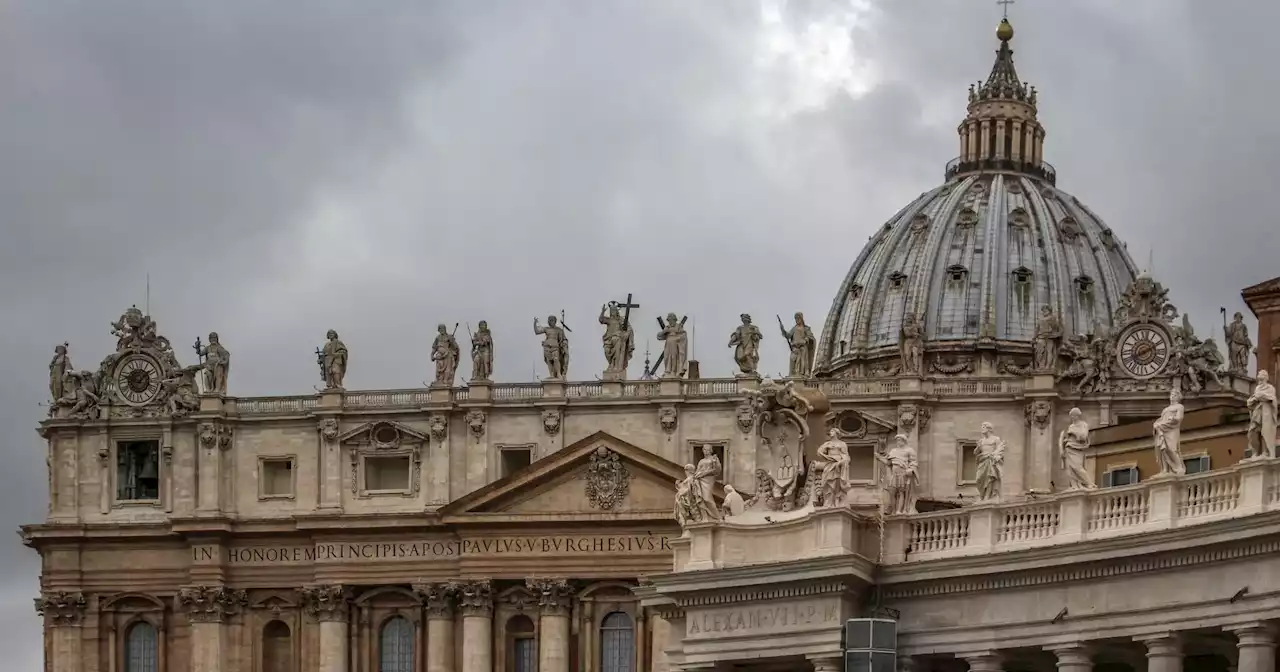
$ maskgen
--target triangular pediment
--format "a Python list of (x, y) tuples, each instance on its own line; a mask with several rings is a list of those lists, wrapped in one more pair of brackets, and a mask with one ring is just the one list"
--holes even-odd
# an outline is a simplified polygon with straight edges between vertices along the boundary
[[(460, 522), (496, 516), (547, 517), (561, 520), (579, 517), (599, 520), (602, 516), (618, 519), (649, 519), (671, 517), (674, 506), (675, 481), (684, 477), (683, 467), (604, 432), (597, 432), (519, 471), (450, 503), (439, 511), (442, 516)], [(721, 487), (717, 486), (716, 497), (723, 497)]]
[(346, 431), (338, 437), (340, 443), (370, 444), (380, 447), (394, 447), (403, 444), (420, 444), (427, 443), (429, 439), (426, 435), (407, 425), (394, 421), (383, 420), (363, 423)]

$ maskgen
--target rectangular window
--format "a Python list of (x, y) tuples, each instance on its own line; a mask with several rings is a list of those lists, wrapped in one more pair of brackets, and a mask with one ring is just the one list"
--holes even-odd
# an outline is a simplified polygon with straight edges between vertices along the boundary
[(1103, 473), (1102, 483), (1102, 487), (1116, 487), (1134, 484), (1139, 481), (1139, 473), (1136, 466), (1114, 468)]
[(977, 480), (977, 458), (975, 453), (976, 441), (960, 440), (958, 444), (959, 484), (974, 484)]
[(366, 456), (364, 462), (365, 490), (371, 492), (403, 492), (410, 491), (411, 457), (407, 455), (401, 456)]
[(291, 498), (294, 494), (294, 464), (292, 458), (265, 458), (261, 460), (259, 476), (261, 484), (261, 498)]
[(531, 465), (533, 456), (533, 452), (532, 448), (524, 447), (507, 447), (500, 449), (500, 477), (504, 478), (513, 474)]
[(158, 440), (136, 440), (117, 442), (117, 500), (122, 501), (154, 501), (159, 499), (159, 458), (160, 449)]
[(1208, 455), (1198, 455), (1200, 456), (1188, 457), (1183, 459), (1187, 474), (1194, 474), (1206, 472), (1210, 470), (1210, 459)]

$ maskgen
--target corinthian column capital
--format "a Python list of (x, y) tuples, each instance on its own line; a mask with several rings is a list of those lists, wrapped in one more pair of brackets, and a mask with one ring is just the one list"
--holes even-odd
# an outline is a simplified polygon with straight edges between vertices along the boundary
[(491, 580), (486, 579), (477, 580), (459, 581), (451, 582), (457, 605), (463, 616), (491, 616), (493, 607), (493, 597)]
[(536, 596), (542, 613), (548, 615), (567, 615), (572, 607), (573, 589), (568, 580), (561, 578), (532, 578), (526, 580), (526, 585)]
[(247, 604), (247, 593), (243, 590), (235, 590), (222, 586), (193, 585), (180, 588), (177, 595), (177, 604), (180, 610), (185, 613), (189, 621), (196, 623), (219, 623), (224, 621), (226, 617), (236, 614)]
[(350, 589), (338, 584), (320, 584), (302, 587), (299, 591), (302, 598), (304, 611), (322, 622), (347, 622), (349, 613), (349, 606), (352, 596)]
[(81, 592), (47, 591), (34, 600), (37, 614), (44, 617), (46, 625), (53, 626), (72, 626), (80, 624), (86, 611), (87, 605), (87, 598)]
[(443, 619), (450, 620), (454, 617), (456, 600), (457, 584), (453, 583), (431, 583), (427, 584), (415, 584), (413, 588), (415, 592), (423, 602), (428, 619)]

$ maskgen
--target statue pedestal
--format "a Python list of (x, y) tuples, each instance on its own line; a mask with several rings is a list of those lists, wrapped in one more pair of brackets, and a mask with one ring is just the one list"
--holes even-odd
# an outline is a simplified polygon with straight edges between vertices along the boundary
[(332, 408), (339, 409), (343, 407), (344, 390), (340, 388), (334, 388), (320, 391), (319, 408)]
[(443, 384), (432, 384), (428, 390), (428, 399), (430, 403), (447, 403), (451, 401), (452, 394), (452, 390), (450, 386)]
[(198, 410), (202, 413), (209, 412), (220, 412), (224, 410), (224, 398), (219, 395), (202, 395), (199, 399), (200, 406)]
[(760, 377), (756, 374), (738, 373), (735, 377), (738, 393), (742, 393), (748, 390), (754, 390), (759, 388)]
[(602, 395), (608, 397), (618, 397), (622, 396), (623, 382), (622, 378), (620, 378), (613, 380), (606, 379), (602, 384)]
[(682, 381), (678, 378), (669, 378), (663, 377), (659, 383), (659, 392), (660, 396), (680, 396), (682, 392)]
[[(746, 514), (731, 517), (723, 521), (691, 524), (686, 527), (684, 536), (671, 542), (674, 550), (674, 572), (696, 571), (866, 553), (878, 547), (877, 527), (874, 521), (847, 508), (814, 509), (806, 507), (792, 512), (767, 512), (759, 515), (759, 522)], [(771, 521), (762, 520), (766, 514)]]
[(1056, 379), (1054, 374), (1045, 372), (1036, 372), (1032, 374), (1026, 389), (1049, 392), (1056, 392), (1057, 386)]
[(542, 384), (545, 398), (564, 398), (564, 379), (555, 378), (543, 379)]
[(486, 401), (490, 399), (492, 388), (490, 380), (473, 380), (468, 383), (468, 400), (473, 401)]

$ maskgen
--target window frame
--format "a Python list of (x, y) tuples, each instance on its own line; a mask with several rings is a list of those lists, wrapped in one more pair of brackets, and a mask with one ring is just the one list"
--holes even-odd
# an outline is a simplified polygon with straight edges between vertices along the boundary
[[(641, 643), (637, 641), (637, 626), (635, 616), (626, 610), (622, 609), (613, 609), (603, 614), (600, 618), (596, 630), (596, 638), (598, 642), (596, 663), (600, 672), (638, 672), (637, 666), (638, 649)], [(606, 668), (605, 649), (606, 638), (605, 634), (609, 631), (625, 632), (629, 631), (631, 648), (628, 669), (620, 670), (613, 670)], [(613, 615), (621, 615), (628, 620), (629, 628), (620, 628), (606, 627), (606, 623)]]
[[(416, 495), (416, 479), (414, 478), (416, 461), (414, 452), (409, 450), (395, 450), (364, 453), (360, 453), (359, 464), (358, 485), (360, 494), (363, 498), (382, 497), (412, 497)], [(408, 466), (406, 488), (368, 489), (368, 464), (370, 460), (388, 459), (389, 458), (406, 460)]]
[(377, 659), (375, 665), (376, 672), (386, 672), (384, 665), (385, 645), (389, 627), (398, 620), (404, 623), (407, 627), (408, 661), (408, 668), (391, 670), (390, 672), (415, 672), (418, 659), (418, 628), (416, 623), (406, 615), (396, 612), (392, 612), (382, 619), (376, 630), (376, 643)]
[[(1100, 488), (1124, 487), (1130, 485), (1135, 485), (1141, 481), (1141, 473), (1136, 462), (1125, 463), (1110, 465), (1102, 474)], [(1114, 483), (1115, 478), (1113, 474), (1121, 472), (1131, 472), (1133, 477), (1129, 483), (1119, 484)]]
[[(295, 500), (297, 491), (297, 478), (298, 462), (296, 454), (286, 455), (262, 455), (258, 457), (258, 497), (259, 501), (280, 500)], [(290, 463), (290, 477), (289, 492), (285, 494), (274, 494), (266, 492), (267, 479), (265, 478), (267, 465), (271, 463), (279, 463), (281, 462)]]
[(500, 443), (495, 445), (494, 451), (495, 465), (495, 471), (498, 475), (499, 479), (508, 477), (520, 470), (506, 472), (505, 465), (504, 456), (507, 452), (520, 451), (527, 452), (529, 457), (529, 467), (538, 461), (538, 445), (535, 443), (526, 443), (514, 444)]
[[(1206, 473), (1212, 470), (1212, 460), (1210, 456), (1206, 451), (1182, 456), (1182, 461), (1187, 475)], [(1194, 461), (1201, 462), (1205, 465), (1202, 469), (1193, 472), (1189, 467), (1189, 463)]]
[[(956, 438), (956, 486), (976, 486), (978, 482), (977, 477), (978, 460), (975, 452), (977, 445), (977, 439)], [(971, 458), (974, 468), (973, 478), (966, 478), (965, 469), (965, 457)]]

